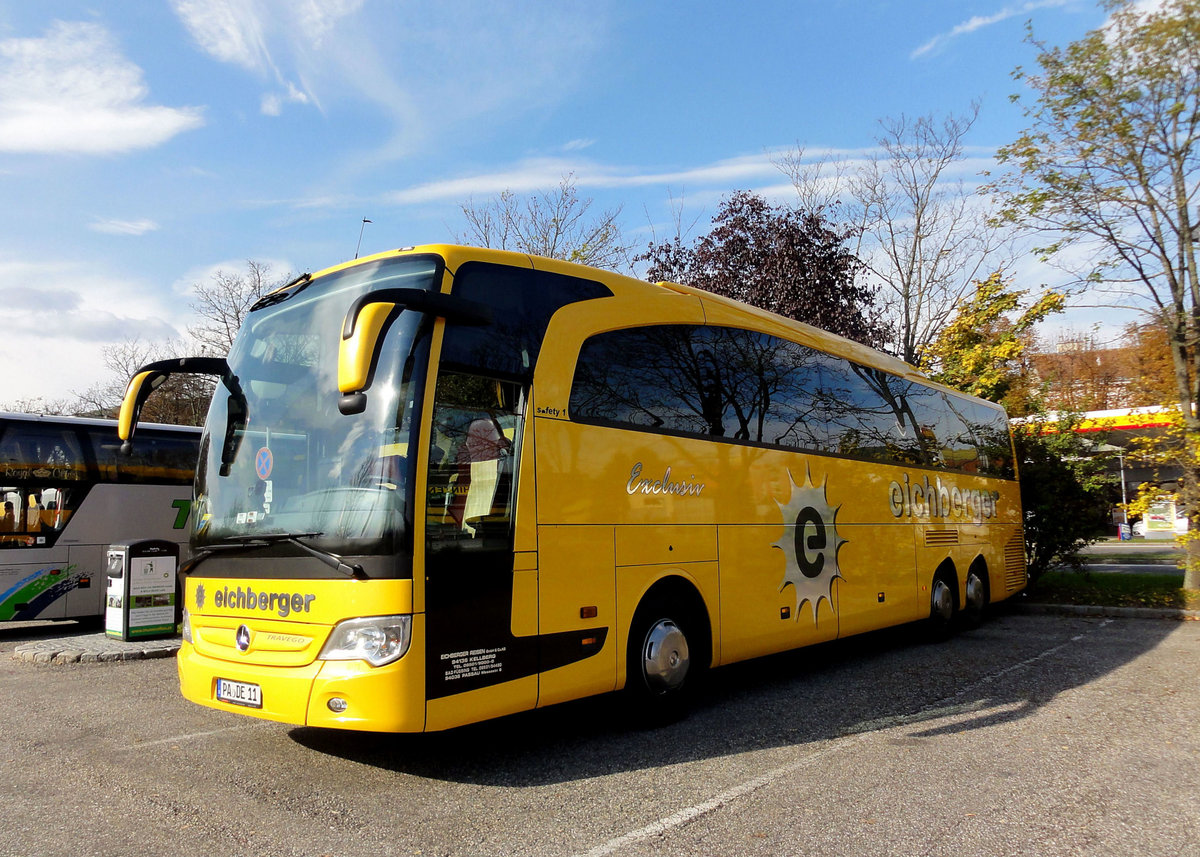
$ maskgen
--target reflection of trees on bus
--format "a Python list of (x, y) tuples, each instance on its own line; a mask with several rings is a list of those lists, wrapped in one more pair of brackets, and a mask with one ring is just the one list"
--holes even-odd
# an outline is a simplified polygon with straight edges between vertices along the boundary
[(904, 464), (1011, 475), (1007, 422), (1000, 410), (927, 385), (761, 333), (731, 328), (684, 325), (663, 325), (615, 331), (590, 338), (582, 350), (571, 400), (571, 418), (620, 424)]

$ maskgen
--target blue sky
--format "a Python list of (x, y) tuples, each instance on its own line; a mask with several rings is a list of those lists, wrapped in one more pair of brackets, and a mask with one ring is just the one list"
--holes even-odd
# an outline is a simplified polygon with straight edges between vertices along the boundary
[(1027, 20), (1048, 43), (1066, 44), (1103, 22), (1104, 12), (1091, 0), (793, 0), (789, 2), (458, 2), (451, 0), (140, 0), (136, 2), (0, 0), (0, 318), (1, 403), (29, 397), (63, 398), (105, 379), (101, 347), (131, 337), (152, 340), (182, 335), (191, 320), (188, 291), (216, 270), (239, 271), (248, 259), (269, 263), (276, 274), (316, 270), (352, 257), (365, 216), (362, 253), (451, 239), (463, 229), (459, 204), (510, 189), (519, 193), (552, 187), (568, 172), (598, 210), (622, 206), (622, 228), (639, 243), (669, 232), (673, 198), (702, 231), (723, 195), (749, 188), (786, 202), (791, 188), (771, 161), (792, 145), (849, 158), (868, 150), (884, 116), (962, 113), (977, 99), (983, 108), (968, 141), (976, 167), (1023, 128), (1010, 72), (1034, 55), (1023, 39)]

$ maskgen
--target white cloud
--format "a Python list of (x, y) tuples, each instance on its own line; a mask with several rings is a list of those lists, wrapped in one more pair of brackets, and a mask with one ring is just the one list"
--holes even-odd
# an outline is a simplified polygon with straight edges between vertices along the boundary
[(234, 64), (252, 71), (262, 71), (273, 66), (267, 49), (257, 4), (250, 0), (173, 0), (173, 8), (200, 48), (220, 61)]
[(130, 220), (108, 219), (96, 219), (87, 227), (93, 231), (106, 234), (119, 235), (139, 236), (158, 229), (159, 225), (155, 221), (147, 219)]
[[(759, 186), (761, 182), (768, 181), (773, 192), (782, 175), (776, 163), (783, 150), (769, 150), (758, 154), (733, 157), (694, 167), (664, 171), (609, 166), (581, 159), (559, 158), (530, 158), (497, 171), (435, 181), (398, 190), (386, 195), (384, 201), (395, 204), (415, 204), (449, 200), (454, 201), (511, 190), (515, 193), (526, 193), (556, 186), (566, 174), (573, 175), (576, 186), (582, 189), (611, 189), (649, 187), (715, 187), (726, 193), (733, 188)], [(872, 150), (810, 149), (805, 152), (806, 158), (839, 162), (849, 169), (860, 163)]]
[(287, 91), (283, 93), (269, 93), (264, 95), (260, 103), (261, 112), (265, 115), (274, 116), (281, 116), (283, 104), (288, 103), (307, 104), (312, 100), (306, 93), (299, 90), (292, 83), (287, 83)]
[(73, 391), (81, 392), (108, 378), (103, 357), (104, 346), (135, 338), (145, 342), (178, 338), (188, 319), (186, 304), (152, 285), (118, 274), (99, 272), (88, 262), (24, 262), (11, 252), (0, 254), (0, 306), (4, 306), (5, 334), (0, 340), (0, 365), (15, 367), (0, 382), (0, 401), (11, 402), (31, 397), (60, 398)]
[(307, 104), (323, 110), (326, 103), (365, 107), (390, 127), (363, 144), (361, 153), (341, 161), (345, 173), (362, 173), (426, 147), (470, 124), (472, 134), (481, 134), (481, 116), (507, 122), (556, 102), (571, 91), (603, 44), (610, 25), (612, 0), (599, 0), (590, 4), (540, 4), (534, 14), (526, 0), (493, 0), (485, 5), (471, 0), (406, 0), (401, 13), (394, 5), (353, 0), (172, 0), (172, 7), (198, 46), (213, 58), (242, 68), (260, 78), (259, 110), (266, 115), (279, 115), (291, 104)]
[(667, 172), (616, 168), (587, 161), (562, 158), (542, 158), (528, 159), (496, 172), (477, 174), (427, 183), (396, 191), (387, 196), (386, 201), (397, 204), (409, 204), (448, 200), (463, 200), (474, 196), (495, 194), (507, 190), (517, 193), (525, 193), (556, 186), (566, 174), (573, 174), (577, 188), (619, 188), (692, 184), (723, 184), (727, 187), (768, 177), (778, 177), (778, 171), (768, 154), (728, 159), (699, 167)]
[(122, 55), (104, 27), (90, 23), (55, 22), (43, 38), (14, 38), (0, 41), (0, 151), (19, 153), (62, 153), (111, 154), (156, 146), (176, 135), (204, 124), (201, 111), (195, 107), (175, 108), (144, 104), (149, 93), (140, 68)]
[(963, 35), (969, 34), (1016, 16), (1030, 13), (1038, 9), (1064, 6), (1078, 0), (1028, 0), (1028, 2), (1007, 6), (992, 15), (974, 16), (957, 25), (947, 32), (935, 36), (910, 53), (910, 59), (916, 59), (934, 52), (942, 47), (948, 42)]
[(283, 90), (264, 93), (259, 101), (263, 115), (278, 116), (287, 103), (320, 105), (315, 94), (305, 82), (309, 51), (322, 47), (327, 36), (341, 20), (357, 12), (366, 0), (172, 0), (172, 7), (199, 47), (215, 59), (241, 67), (262, 77), (269, 77)]

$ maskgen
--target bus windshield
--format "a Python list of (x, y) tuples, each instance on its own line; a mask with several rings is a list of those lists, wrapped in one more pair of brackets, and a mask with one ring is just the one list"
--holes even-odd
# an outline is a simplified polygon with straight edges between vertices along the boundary
[[(253, 540), (255, 536), (288, 533), (338, 555), (385, 555), (400, 552), (412, 504), (409, 444), (428, 352), (427, 318), (421, 312), (402, 311), (383, 340), (365, 411), (347, 416), (338, 410), (337, 356), (343, 321), (349, 307), (360, 296), (383, 288), (434, 289), (440, 261), (430, 256), (409, 257), (360, 265), (320, 277), (276, 303), (268, 303), (248, 315), (227, 360), (240, 392), (219, 385), (206, 422), (196, 483), (195, 548)], [(224, 450), (228, 436), (236, 451)]]

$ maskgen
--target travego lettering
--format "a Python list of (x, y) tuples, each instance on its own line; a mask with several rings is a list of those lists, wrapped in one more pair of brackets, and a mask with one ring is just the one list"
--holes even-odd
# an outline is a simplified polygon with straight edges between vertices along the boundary
[(235, 589), (225, 587), (216, 591), (213, 598), (214, 607), (219, 608), (245, 610), (257, 610), (276, 613), (281, 617), (286, 617), (293, 613), (310, 612), (312, 603), (317, 596), (311, 594), (257, 591), (239, 586)]
[(889, 504), (894, 517), (961, 519), (979, 522), (996, 517), (999, 492), (972, 489), (962, 489), (950, 483), (943, 483), (939, 476), (932, 483), (927, 475), (921, 480), (910, 481), (909, 474), (904, 474), (903, 483), (892, 481), (889, 486)]

